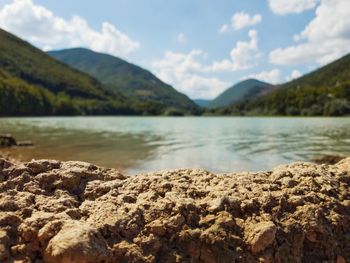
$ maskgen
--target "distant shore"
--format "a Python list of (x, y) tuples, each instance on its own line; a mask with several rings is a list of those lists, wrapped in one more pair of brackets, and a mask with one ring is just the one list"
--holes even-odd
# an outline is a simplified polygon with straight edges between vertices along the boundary
[(45, 160), (22, 162), (0, 158), (0, 262), (10, 262), (17, 260), (43, 260), (47, 262), (116, 262), (174, 262), (332, 262), (343, 263), (350, 258), (348, 246), (350, 239), (350, 157), (334, 165), (320, 165), (308, 163), (296, 163), (277, 167), (271, 172), (226, 174), (218, 175), (202, 170), (180, 170), (125, 176), (116, 170), (99, 167), (88, 163)]

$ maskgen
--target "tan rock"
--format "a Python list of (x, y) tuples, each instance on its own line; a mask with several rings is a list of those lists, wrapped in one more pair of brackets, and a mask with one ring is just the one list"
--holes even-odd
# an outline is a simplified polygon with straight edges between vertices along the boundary
[(346, 261), (342, 256), (338, 256), (337, 259), (336, 263), (346, 263)]
[(44, 251), (44, 258), (45, 262), (56, 263), (89, 263), (106, 261), (111, 255), (106, 242), (99, 232), (95, 229), (80, 222), (72, 221), (70, 222), (65, 222), (62, 228), (49, 242)]
[(0, 261), (4, 261), (9, 258), (10, 255), (9, 250), (8, 244), (9, 240), (9, 238), (6, 231), (0, 229)]
[(256, 254), (262, 251), (263, 251), (274, 242), (276, 234), (277, 229), (275, 224), (272, 222), (261, 222), (253, 226), (248, 227), (247, 232), (245, 229), (246, 241), (250, 246), (253, 253), (254, 254)]
[(128, 177), (113, 169), (107, 169), (83, 162), (63, 162), (46, 160), (23, 163), (0, 159), (0, 261), (39, 262), (44, 258), (45, 262), (194, 262), (226, 263), (237, 262), (245, 263), (256, 262), (332, 262), (343, 263), (350, 258), (350, 253), (348, 248), (350, 223), (349, 195), (350, 191), (350, 157), (335, 165), (319, 165), (307, 163), (295, 163), (278, 167), (271, 172), (226, 174), (218, 175), (202, 170), (192, 170), (184, 169), (145, 174)]

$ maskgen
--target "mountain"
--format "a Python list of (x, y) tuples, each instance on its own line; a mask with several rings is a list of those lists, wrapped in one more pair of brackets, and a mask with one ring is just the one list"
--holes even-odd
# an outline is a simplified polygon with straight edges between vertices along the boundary
[(228, 106), (232, 104), (240, 101), (247, 100), (260, 96), (266, 93), (272, 89), (272, 85), (264, 82), (253, 79), (249, 79), (240, 82), (229, 88), (213, 100), (207, 104), (207, 107), (212, 108), (216, 108)]
[(239, 111), (246, 114), (255, 115), (259, 114), (268, 115), (290, 115), (317, 116), (321, 115), (328, 116), (341, 116), (350, 114), (350, 55), (347, 55), (327, 65), (304, 76), (279, 86), (278, 88), (265, 95), (243, 103), (238, 103), (231, 108), (230, 112), (235, 112)]
[(140, 67), (127, 62), (119, 58), (110, 55), (99, 53), (83, 48), (75, 48), (65, 50), (48, 52), (49, 55), (77, 69), (89, 74), (97, 79), (112, 90), (122, 93), (124, 96), (133, 98), (138, 101), (145, 102), (153, 102), (165, 105), (170, 110), (194, 110), (198, 106), (186, 96), (160, 80), (150, 72)]
[(131, 114), (135, 111), (130, 108), (128, 99), (122, 94), (115, 91), (111, 91), (103, 86), (99, 81), (84, 73), (70, 67), (54, 59), (50, 56), (17, 37), (5, 31), (0, 29), (0, 115), (4, 116), (13, 115), (59, 115), (86, 114)]
[(208, 105), (211, 101), (212, 100), (200, 99), (193, 99), (193, 100), (198, 106), (203, 107), (207, 107)]

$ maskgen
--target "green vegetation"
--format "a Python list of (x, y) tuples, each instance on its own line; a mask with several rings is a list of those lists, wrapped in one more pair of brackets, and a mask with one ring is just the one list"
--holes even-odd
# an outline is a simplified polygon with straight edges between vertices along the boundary
[(114, 56), (99, 53), (86, 49), (77, 48), (58, 51), (52, 51), (47, 54), (77, 69), (87, 73), (99, 80), (113, 91), (117, 91), (127, 97), (137, 101), (139, 107), (143, 108), (146, 106), (150, 107), (146, 114), (153, 114), (160, 111), (167, 114), (175, 111), (182, 114), (189, 111), (193, 113), (197, 111), (197, 106), (186, 96), (160, 80), (148, 71)]
[[(61, 51), (50, 52), (50, 56), (13, 35), (0, 29), (0, 116), (32, 116), (55, 115), (162, 115), (177, 116), (189, 114), (224, 115), (276, 115), (299, 116), (339, 116), (350, 115), (350, 54), (324, 67), (302, 77), (282, 85), (273, 87), (269, 84), (255, 80), (249, 80), (241, 82), (225, 91), (207, 106), (212, 108), (205, 111), (200, 109), (187, 97), (161, 81), (148, 71), (117, 58), (84, 49), (73, 49)], [(204, 105), (208, 103), (207, 101), (198, 101)], [(51, 55), (64, 62), (58, 62)], [(73, 69), (69, 65), (78, 68)], [(96, 79), (86, 73), (93, 75)]]
[(215, 108), (228, 106), (234, 103), (244, 100), (249, 100), (258, 97), (272, 89), (272, 85), (270, 84), (253, 79), (249, 79), (241, 82), (231, 87), (226, 90), (216, 98), (208, 103), (206, 107), (211, 108)]
[(118, 92), (107, 89), (100, 82), (86, 74), (78, 71), (54, 59), (28, 43), (7, 32), (0, 29), (0, 116), (31, 116), (54, 115), (107, 114), (142, 114), (132, 107), (131, 101)]
[(23, 41), (15, 36), (0, 29), (0, 69), (5, 72), (14, 77), (20, 78), (30, 84), (43, 87), (48, 90), (56, 94), (60, 92), (63, 92), (73, 97), (105, 99), (111, 96), (115, 99), (122, 101), (124, 98), (120, 94), (112, 93), (108, 90), (102, 87), (101, 83), (94, 79), (88, 75), (68, 67), (62, 63), (55, 60), (40, 50)]
[(200, 99), (194, 99), (193, 101), (199, 106), (201, 107), (205, 107), (204, 108), (208, 106), (211, 101), (212, 100)]
[(0, 71), (0, 116), (38, 116), (61, 115), (82, 115), (115, 114), (140, 114), (141, 112), (117, 101), (109, 100), (88, 99), (76, 97), (72, 97), (63, 92), (56, 94), (46, 89), (39, 86), (31, 85), (21, 79), (7, 75)]
[(300, 78), (279, 86), (275, 88), (265, 95), (251, 100), (242, 100), (228, 107), (211, 110), (210, 113), (215, 114), (252, 115), (275, 115), (298, 116), (342, 116), (350, 114), (350, 55), (348, 55), (328, 65)]
[(89, 75), (79, 71), (57, 60), (26, 42), (11, 34), (0, 29), (0, 116), (33, 116), (66, 115), (159, 115), (163, 114), (172, 115), (199, 114), (198, 108), (188, 98), (169, 87), (182, 101), (177, 108), (176, 101), (170, 102), (172, 94), (163, 95), (161, 100), (163, 103), (156, 101), (139, 100), (138, 98), (130, 98), (115, 89), (111, 89)]

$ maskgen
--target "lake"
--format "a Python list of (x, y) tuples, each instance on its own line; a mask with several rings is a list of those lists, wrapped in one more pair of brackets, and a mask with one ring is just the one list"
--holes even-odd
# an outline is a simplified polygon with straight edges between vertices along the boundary
[(32, 158), (50, 158), (62, 160), (78, 160), (85, 161), (108, 167), (118, 168), (129, 174), (179, 168), (202, 168), (214, 172), (227, 172), (268, 170), (277, 165), (297, 161), (306, 161), (318, 156), (329, 154), (350, 154), (350, 118), (287, 118), (209, 117), (54, 117), (47, 118), (0, 118), (0, 133), (10, 133), (19, 140), (31, 140), (36, 146), (27, 148), (15, 148), (7, 150), (13, 157), (28, 161)]

